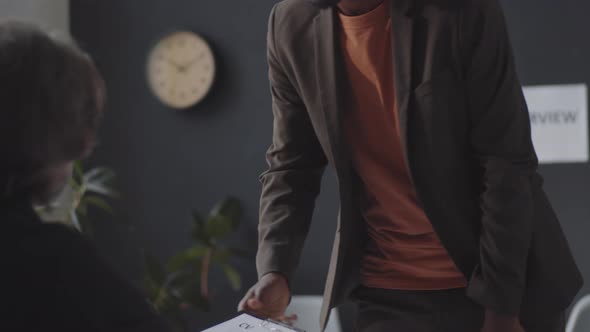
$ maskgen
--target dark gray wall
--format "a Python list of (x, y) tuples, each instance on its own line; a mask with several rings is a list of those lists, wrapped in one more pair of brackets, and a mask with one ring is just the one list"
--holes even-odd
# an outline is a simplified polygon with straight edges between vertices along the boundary
[[(265, 57), (266, 19), (274, 0), (239, 1), (167, 0), (139, 1), (76, 0), (71, 3), (71, 23), (73, 34), (96, 59), (106, 78), (109, 90), (109, 108), (101, 135), (102, 139), (93, 163), (115, 167), (120, 176), (119, 186), (125, 195), (118, 205), (115, 221), (106, 219), (99, 225), (97, 240), (103, 252), (121, 272), (136, 279), (141, 273), (137, 248), (141, 247), (165, 257), (189, 244), (190, 211), (193, 207), (205, 211), (228, 193), (242, 199), (246, 209), (244, 224), (234, 240), (237, 244), (254, 249), (259, 187), (257, 177), (265, 168), (264, 153), (269, 143), (272, 117), (270, 109)], [(585, 16), (590, 10), (590, 3), (577, 0), (505, 0), (505, 7), (523, 84), (577, 83), (590, 81), (590, 46), (585, 37), (590, 28), (590, 23)], [(159, 35), (175, 28), (187, 28), (202, 34), (212, 43), (219, 62), (220, 75), (213, 92), (203, 104), (186, 113), (178, 113), (161, 106), (148, 92), (144, 72), (146, 54)], [(586, 238), (590, 231), (590, 165), (570, 165), (542, 166), (541, 171), (547, 180), (546, 188), (555, 205), (585, 276), (590, 279), (590, 245)], [(333, 235), (337, 205), (336, 188), (333, 174), (329, 171), (318, 205), (312, 230), (294, 286), (296, 293), (318, 294), (322, 292)], [(218, 297), (213, 313), (197, 315), (196, 329), (231, 316), (241, 294), (231, 292), (219, 277), (212, 282)], [(238, 263), (247, 286), (255, 280), (254, 262)]]

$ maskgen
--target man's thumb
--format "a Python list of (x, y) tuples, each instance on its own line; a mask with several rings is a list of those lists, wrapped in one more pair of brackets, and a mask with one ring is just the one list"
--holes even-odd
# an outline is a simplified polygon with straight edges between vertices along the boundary
[(254, 298), (249, 299), (247, 303), (249, 308), (256, 310), (262, 309), (264, 306), (264, 305), (257, 296), (252, 297)]

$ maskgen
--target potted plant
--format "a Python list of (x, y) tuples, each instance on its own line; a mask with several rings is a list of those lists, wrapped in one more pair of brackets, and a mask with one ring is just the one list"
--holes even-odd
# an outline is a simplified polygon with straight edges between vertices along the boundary
[(193, 245), (175, 255), (164, 264), (151, 255), (145, 255), (146, 276), (144, 282), (144, 286), (150, 302), (159, 313), (167, 317), (178, 331), (187, 331), (187, 326), (183, 312), (191, 308), (202, 311), (209, 311), (212, 298), (209, 281), (212, 270), (217, 269), (223, 271), (231, 288), (236, 291), (241, 289), (241, 277), (232, 264), (232, 259), (236, 257), (245, 258), (249, 256), (243, 251), (223, 244), (223, 240), (236, 230), (239, 225), (242, 211), (239, 201), (233, 198), (228, 198), (217, 204), (204, 219), (197, 211), (193, 212), (192, 240)]

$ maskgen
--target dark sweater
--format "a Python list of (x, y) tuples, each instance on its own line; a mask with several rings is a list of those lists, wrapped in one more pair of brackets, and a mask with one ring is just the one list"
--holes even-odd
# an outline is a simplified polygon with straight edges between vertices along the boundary
[(29, 205), (23, 202), (0, 203), (0, 221), (2, 228), (0, 235), (0, 261), (3, 267), (0, 276), (2, 288), (0, 299), (4, 304), (0, 312), (0, 331), (59, 331), (94, 332), (169, 331), (153, 311), (140, 292), (115, 274), (99, 257), (91, 244), (80, 234), (62, 225), (42, 223)]

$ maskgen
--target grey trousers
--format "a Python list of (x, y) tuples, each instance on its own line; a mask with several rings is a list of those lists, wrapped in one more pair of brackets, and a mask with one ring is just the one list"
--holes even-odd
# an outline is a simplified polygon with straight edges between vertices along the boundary
[[(480, 332), (483, 325), (485, 310), (466, 296), (464, 289), (459, 289), (436, 291), (414, 291), (373, 289), (361, 287), (354, 292), (352, 300), (358, 305), (358, 313), (355, 331), (360, 332)], [(551, 317), (540, 317), (534, 322), (520, 322), (526, 332), (565, 332), (565, 314), (561, 313)]]

